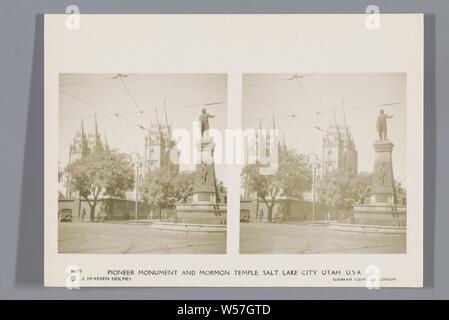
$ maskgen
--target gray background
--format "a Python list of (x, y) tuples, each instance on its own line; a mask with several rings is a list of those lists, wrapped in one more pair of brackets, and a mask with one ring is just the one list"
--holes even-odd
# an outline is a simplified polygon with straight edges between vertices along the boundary
[[(449, 2), (445, 0), (384, 1), (318, 0), (311, 1), (275, 0), (224, 0), (220, 1), (206, 0), (189, 1), (185, 0), (126, 1), (112, 0), (55, 1), (47, 0), (2, 0), (0, 4), (0, 229), (0, 298), (25, 298), (46, 299), (57, 298), (80, 299), (114, 299), (119, 298), (140, 299), (305, 299), (358, 298), (362, 299), (425, 298), (449, 298), (449, 231), (449, 218), (446, 201), (449, 188), (449, 131), (448, 127), (449, 113), (449, 42), (447, 38), (449, 27)], [(425, 13), (425, 199), (425, 252), (424, 257), (425, 289), (385, 289), (377, 290), (357, 289), (275, 288), (89, 288), (70, 291), (64, 288), (43, 288), (43, 227), (43, 167), (44, 129), (43, 112), (43, 13), (64, 13), (68, 4), (77, 4), (83, 13), (363, 13), (368, 4), (378, 4), (382, 13)]]

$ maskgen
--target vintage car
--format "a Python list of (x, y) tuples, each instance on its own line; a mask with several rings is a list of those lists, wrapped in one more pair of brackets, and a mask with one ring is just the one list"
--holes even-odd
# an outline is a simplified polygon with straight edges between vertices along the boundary
[(59, 221), (62, 222), (72, 222), (72, 210), (67, 208), (66, 208), (59, 210)]
[(240, 212), (240, 222), (249, 222), (250, 218), (250, 211), (246, 209), (241, 209)]

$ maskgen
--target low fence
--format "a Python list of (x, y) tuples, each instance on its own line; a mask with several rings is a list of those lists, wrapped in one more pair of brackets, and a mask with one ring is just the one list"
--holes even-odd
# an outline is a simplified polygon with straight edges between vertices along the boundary
[[(329, 209), (329, 207), (321, 203), (315, 203), (315, 214), (313, 214), (313, 202), (309, 201), (287, 198), (276, 200), (273, 209), (272, 216), (273, 220), (279, 218), (284, 221), (298, 222), (305, 221), (311, 221), (315, 218), (316, 221), (336, 221), (345, 219), (353, 214), (349, 211), (333, 211)], [(249, 200), (241, 200), (240, 203), (241, 217), (247, 216), (249, 222), (268, 222), (268, 207), (263, 201)]]
[[(169, 221), (173, 218), (175, 210), (170, 208), (164, 209), (156, 209), (152, 208), (147, 204), (143, 202), (137, 202), (137, 218), (136, 215), (136, 202), (131, 200), (116, 198), (103, 198), (98, 201), (95, 210), (95, 221), (119, 220), (150, 219), (155, 219), (165, 221)], [(86, 200), (78, 199), (58, 199), (58, 215), (71, 213), (72, 219), (76, 221), (90, 221), (90, 206)]]

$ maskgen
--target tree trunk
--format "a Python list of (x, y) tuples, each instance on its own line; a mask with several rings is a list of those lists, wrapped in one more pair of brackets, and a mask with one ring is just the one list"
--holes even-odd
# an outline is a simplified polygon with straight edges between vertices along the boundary
[(271, 206), (267, 206), (268, 208), (268, 213), (267, 217), (268, 223), (271, 223), (272, 221), (272, 215), (273, 209), (273, 205)]
[(95, 219), (95, 212), (96, 202), (94, 202), (94, 204), (90, 206), (90, 221), (94, 221)]

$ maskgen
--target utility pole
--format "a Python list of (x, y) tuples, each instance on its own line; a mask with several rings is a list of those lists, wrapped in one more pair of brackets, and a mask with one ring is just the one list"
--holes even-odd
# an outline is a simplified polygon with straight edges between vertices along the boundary
[(136, 185), (135, 202), (135, 219), (137, 222), (138, 218), (138, 199), (139, 181), (139, 160), (136, 164)]
[(313, 223), (315, 223), (316, 219), (316, 193), (317, 189), (316, 182), (317, 184), (316, 166), (316, 162), (315, 165), (313, 167), (313, 210)]
[(137, 161), (135, 163), (136, 168), (135, 178), (136, 183), (135, 196), (135, 221), (139, 220), (138, 219), (138, 204), (139, 186), (139, 171), (140, 161), (140, 157), (139, 153), (135, 152), (134, 152), (130, 154), (133, 155), (134, 153), (137, 157)]
[[(316, 204), (317, 184), (317, 173), (318, 157), (317, 155), (313, 153), (309, 153), (307, 157), (310, 164), (311, 163), (313, 167), (313, 183), (312, 190), (313, 194), (312, 213), (312, 218), (314, 224), (316, 221)], [(310, 159), (312, 156), (313, 160), (311, 161)]]

